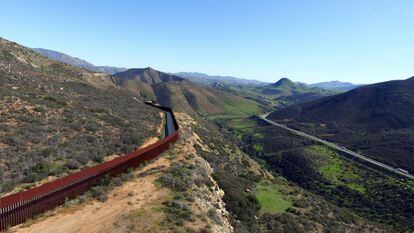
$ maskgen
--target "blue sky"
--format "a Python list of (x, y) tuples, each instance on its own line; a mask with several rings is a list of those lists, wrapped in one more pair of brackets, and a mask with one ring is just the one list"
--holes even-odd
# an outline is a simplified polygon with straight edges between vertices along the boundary
[(234, 0), (200, 1), (196, 0), (106, 1), (84, 1), (42, 0), (36, 1), (6, 0), (1, 3), (0, 26), (0, 36), (30, 47), (40, 47), (59, 51), (82, 58), (97, 65), (108, 65), (128, 67), (153, 67), (166, 72), (193, 71), (255, 79), (272, 82), (282, 77), (288, 77), (295, 81), (314, 82), (334, 80), (349, 81), (357, 83), (370, 83), (395, 79), (407, 78), (414, 75), (414, 22), (412, 14), (414, 10), (414, 1), (370, 0), (325, 1), (319, 0)]

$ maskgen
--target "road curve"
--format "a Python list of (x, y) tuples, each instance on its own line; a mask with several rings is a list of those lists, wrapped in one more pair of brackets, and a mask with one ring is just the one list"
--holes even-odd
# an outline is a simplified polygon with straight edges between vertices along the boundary
[(277, 123), (267, 118), (268, 117), (270, 113), (265, 113), (267, 114), (258, 115), (259, 118), (267, 122), (268, 123), (278, 127), (282, 128), (291, 132), (292, 133), (297, 135), (325, 145), (329, 147), (347, 154), (357, 158), (368, 163), (398, 175), (406, 178), (413, 179), (414, 181), (414, 176), (410, 174), (400, 171), (393, 167), (373, 159), (367, 157), (361, 154), (355, 152), (333, 143), (325, 140), (306, 133), (290, 128), (285, 125)]

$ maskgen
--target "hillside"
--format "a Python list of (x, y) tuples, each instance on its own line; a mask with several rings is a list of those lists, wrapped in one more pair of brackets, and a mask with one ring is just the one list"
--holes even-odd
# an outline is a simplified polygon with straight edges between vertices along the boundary
[(159, 112), (143, 104), (139, 99), (140, 97), (117, 87), (110, 76), (92, 73), (86, 70), (51, 60), (22, 46), (4, 39), (0, 39), (0, 184), (0, 194), (9, 191), (16, 187), (21, 188), (28, 188), (35, 182), (40, 181), (46, 178), (50, 179), (102, 161), (108, 156), (128, 152), (139, 146), (150, 137), (156, 137), (161, 123)]
[(172, 107), (178, 111), (185, 111), (191, 113), (196, 113), (203, 116), (218, 115), (246, 115), (259, 112), (261, 107), (258, 103), (230, 93), (203, 86), (199, 86), (188, 80), (177, 76), (165, 73), (149, 68), (142, 69), (130, 69), (120, 73), (114, 74), (114, 78), (117, 84), (148, 98), (156, 98), (161, 104)]
[(86, 61), (76, 57), (73, 57), (63, 53), (51, 50), (40, 48), (32, 48), (32, 50), (44, 56), (54, 60), (60, 62), (72, 65), (81, 68), (87, 69), (91, 71), (104, 73), (108, 74), (112, 74), (126, 70), (126, 68), (122, 68), (107, 66), (96, 66)]
[(334, 81), (330, 81), (328, 82), (322, 82), (318, 83), (308, 84), (308, 86), (313, 87), (322, 88), (322, 89), (338, 91), (343, 92), (351, 90), (364, 85), (360, 84), (355, 84), (348, 82)]
[[(414, 172), (414, 139), (412, 136), (414, 132), (414, 81), (412, 78), (407, 80), (392, 81), (369, 85), (352, 90), (345, 93), (302, 104), (295, 105), (272, 113), (270, 117), (275, 120), (285, 120), (296, 127), (321, 135), (325, 135), (326, 139), (337, 141), (354, 149), (359, 150), (386, 163)], [(307, 128), (304, 124), (308, 124)]]
[[(46, 58), (14, 43), (1, 39), (0, 68), (1, 92), (1, 138), (0, 151), (2, 191), (7, 191), (17, 186), (21, 189), (30, 187), (37, 181), (45, 181), (103, 161), (142, 145), (156, 140), (162, 123), (158, 112), (142, 104), (143, 99), (148, 99), (142, 92), (157, 98), (159, 102), (173, 107), (180, 126), (180, 137), (175, 146), (157, 159), (119, 177), (111, 179), (104, 179), (87, 193), (39, 217), (10, 230), (18, 232), (56, 232), (57, 227), (63, 232), (185, 232), (298, 232), (343, 230), (348, 231), (384, 232), (392, 230), (359, 216), (347, 209), (288, 181), (278, 173), (270, 172), (242, 151), (238, 140), (217, 127), (217, 121), (210, 122), (200, 117), (227, 122), (237, 122), (236, 127), (241, 129), (247, 116), (261, 111), (261, 105), (251, 100), (226, 92), (207, 87), (198, 86), (190, 81), (149, 68), (131, 70), (111, 76), (97, 74)], [(265, 140), (261, 131), (254, 137)], [(267, 141), (266, 146), (272, 146), (275, 142)], [(252, 147), (258, 149), (266, 147), (257, 147), (253, 142)], [(251, 126), (246, 130), (255, 130)]]
[[(260, 161), (269, 171), (273, 171), (275, 176), (280, 176), (314, 195), (321, 196), (326, 200), (338, 207), (347, 209), (354, 214), (369, 220), (383, 224), (380, 228), (385, 232), (390, 231), (385, 225), (394, 229), (398, 232), (411, 232), (414, 228), (414, 183), (410, 180), (404, 180), (399, 177), (395, 177), (386, 173), (379, 172), (344, 156), (343, 154), (322, 145), (298, 136), (280, 128), (266, 123), (257, 117), (246, 119), (241, 119), (224, 122), (225, 128), (242, 140), (241, 147), (246, 153)], [(299, 215), (301, 220), (306, 221), (309, 216), (313, 223), (322, 219), (323, 224), (327, 223), (341, 215), (339, 213), (331, 215), (323, 210), (319, 214), (313, 213)], [(310, 203), (301, 201), (294, 204), (294, 208), (314, 205), (324, 208), (322, 203), (317, 204), (315, 199)], [(285, 202), (280, 200), (288, 200), (289, 194), (281, 193), (282, 198), (279, 197), (280, 208), (285, 207)], [(340, 227), (329, 224), (331, 230), (325, 228), (326, 232), (336, 232)], [(365, 232), (366, 230), (346, 230), (342, 228), (341, 232), (351, 232), (358, 231)], [(346, 223), (351, 215), (344, 217), (340, 219)], [(313, 232), (313, 230), (308, 230), (304, 232)], [(327, 207), (331, 210), (336, 207)], [(367, 230), (368, 233), (374, 230)], [(282, 186), (278, 186), (280, 191)]]

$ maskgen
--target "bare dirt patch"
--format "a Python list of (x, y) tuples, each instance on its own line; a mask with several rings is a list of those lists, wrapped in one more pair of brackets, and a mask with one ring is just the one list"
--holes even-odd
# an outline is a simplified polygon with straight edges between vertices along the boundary
[(125, 218), (125, 214), (141, 208), (150, 203), (155, 202), (163, 197), (168, 195), (169, 190), (158, 187), (155, 183), (157, 177), (157, 173), (145, 173), (152, 169), (168, 166), (169, 160), (161, 157), (136, 173), (138, 177), (143, 173), (145, 176), (128, 182), (117, 188), (109, 192), (107, 202), (100, 202), (96, 200), (90, 200), (80, 205), (75, 205), (68, 208), (58, 208), (51, 212), (40, 218), (34, 223), (28, 225), (26, 224), (16, 228), (12, 232), (38, 232), (47, 233), (64, 232), (68, 233), (95, 232), (128, 232), (126, 224), (119, 224)]

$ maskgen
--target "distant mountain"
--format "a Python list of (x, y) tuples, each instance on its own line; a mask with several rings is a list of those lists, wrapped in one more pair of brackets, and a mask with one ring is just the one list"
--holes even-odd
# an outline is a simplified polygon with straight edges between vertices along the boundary
[(392, 81), (369, 85), (362, 87), (337, 95), (328, 97), (308, 103), (293, 106), (284, 110), (279, 111), (279, 115), (283, 112), (289, 112), (288, 116), (299, 120), (312, 121), (333, 121), (347, 125), (355, 126), (356, 125), (375, 130), (380, 130), (391, 128), (402, 128), (410, 126), (414, 127), (414, 80), (409, 79), (401, 81)]
[(297, 84), (290, 80), (291, 79), (285, 78), (281, 78), (280, 80), (270, 85), (271, 87), (287, 89), (293, 89), (301, 85), (299, 84)]
[(316, 87), (328, 90), (342, 91), (346, 91), (351, 90), (358, 87), (363, 86), (362, 84), (355, 84), (348, 82), (335, 81), (332, 81), (328, 82), (323, 82), (311, 84), (307, 85), (311, 87)]
[[(367, 153), (397, 167), (401, 166), (414, 173), (414, 78), (404, 80), (392, 81), (363, 86), (341, 94), (327, 97), (311, 102), (291, 106), (281, 110), (276, 111), (270, 115), (273, 120), (284, 120), (298, 128), (301, 128), (322, 135), (331, 135), (329, 139), (342, 143), (353, 148)], [(316, 125), (310, 129), (303, 126), (313, 124)]]
[(224, 84), (241, 85), (266, 85), (267, 83), (256, 80), (238, 78), (229, 76), (214, 76), (203, 73), (193, 72), (180, 72), (174, 74), (188, 79), (196, 83), (202, 84), (205, 85), (220, 85)]
[(295, 83), (287, 78), (283, 78), (278, 81), (272, 84), (256, 88), (256, 92), (258, 92), (264, 95), (269, 96), (275, 99), (280, 100), (287, 101), (291, 103), (296, 103), (309, 101), (317, 99), (326, 96), (334, 94), (335, 92), (322, 89), (314, 87), (309, 87), (305, 85), (299, 83)]
[(63, 53), (51, 50), (40, 48), (32, 48), (32, 50), (45, 56), (56, 61), (57, 61), (75, 66), (81, 68), (87, 69), (91, 71), (104, 73), (108, 74), (112, 74), (126, 70), (126, 68), (122, 68), (107, 66), (96, 66), (86, 61), (79, 58), (73, 57)]

